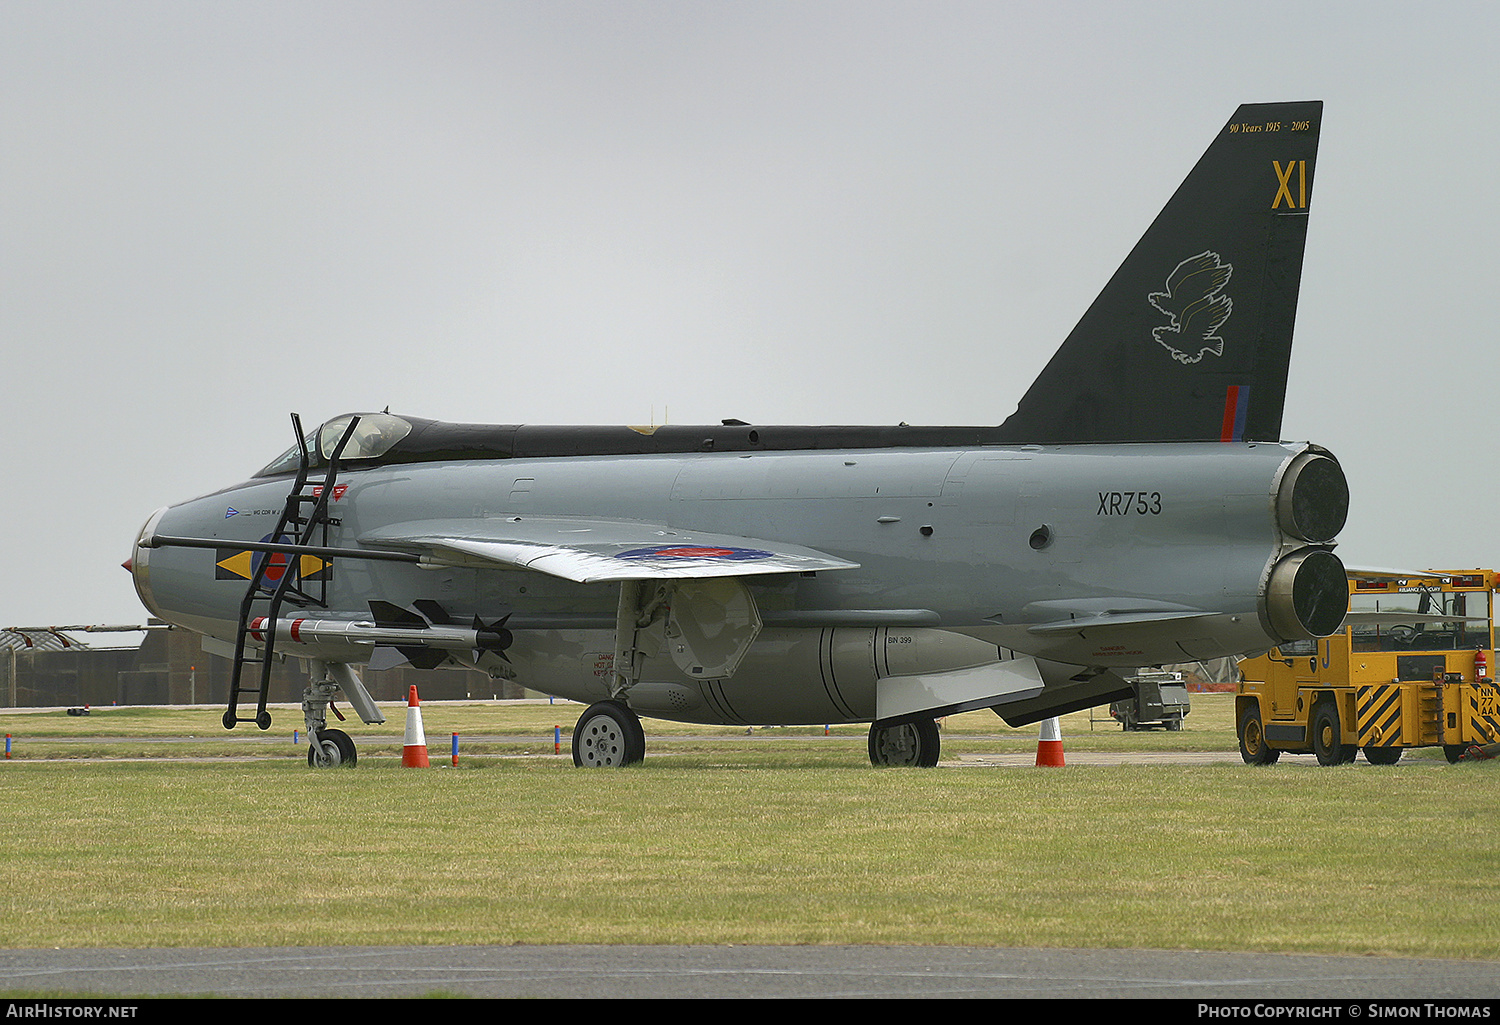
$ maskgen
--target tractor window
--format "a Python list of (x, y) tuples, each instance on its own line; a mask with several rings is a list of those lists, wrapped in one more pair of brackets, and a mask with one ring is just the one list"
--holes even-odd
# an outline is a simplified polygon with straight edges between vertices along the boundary
[(1442, 651), (1490, 647), (1489, 625), (1490, 595), (1487, 591), (1443, 591), (1437, 588), (1422, 588), (1409, 591), (1351, 595), (1349, 621), (1353, 650), (1371, 652)]

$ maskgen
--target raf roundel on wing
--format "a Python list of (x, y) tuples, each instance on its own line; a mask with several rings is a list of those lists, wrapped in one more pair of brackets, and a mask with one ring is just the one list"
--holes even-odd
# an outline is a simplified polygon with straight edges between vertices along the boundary
[(763, 550), (736, 548), (708, 547), (656, 546), (629, 550), (620, 554), (617, 558), (626, 559), (680, 558), (698, 559), (703, 558), (718, 558), (736, 561), (749, 561), (772, 558), (772, 553)]

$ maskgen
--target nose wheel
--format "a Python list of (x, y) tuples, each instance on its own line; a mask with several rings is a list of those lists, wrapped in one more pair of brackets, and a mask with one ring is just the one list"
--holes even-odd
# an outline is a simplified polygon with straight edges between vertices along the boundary
[(311, 737), (307, 759), (310, 768), (319, 768), (354, 767), (358, 761), (354, 742), (344, 731), (336, 729), (325, 729), (318, 732)]

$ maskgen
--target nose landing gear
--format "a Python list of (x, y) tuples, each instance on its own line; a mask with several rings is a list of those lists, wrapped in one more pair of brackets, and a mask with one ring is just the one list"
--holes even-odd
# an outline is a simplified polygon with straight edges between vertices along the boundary
[(326, 729), (310, 736), (310, 744), (307, 759), (309, 767), (316, 768), (354, 767), (357, 763), (357, 752), (353, 741), (346, 733), (337, 729)]

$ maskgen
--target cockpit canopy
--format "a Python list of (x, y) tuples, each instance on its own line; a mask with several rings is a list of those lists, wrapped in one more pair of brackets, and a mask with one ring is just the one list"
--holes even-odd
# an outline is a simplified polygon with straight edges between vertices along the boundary
[[(404, 419), (387, 413), (357, 414), (358, 422), (342, 452), (341, 461), (366, 461), (379, 459), (412, 431), (412, 424)], [(347, 414), (328, 421), (306, 438), (309, 468), (321, 467), (329, 462), (356, 414)], [(295, 445), (254, 475), (260, 477), (296, 472), (300, 461), (298, 449)]]

